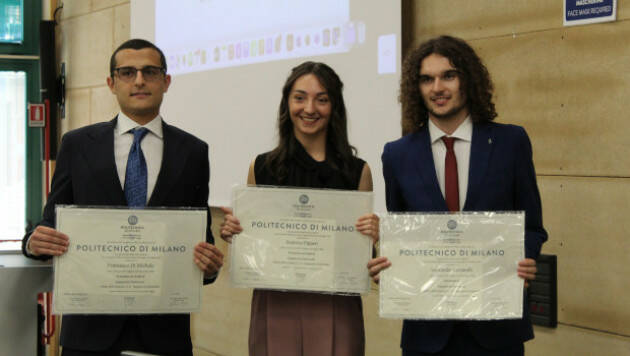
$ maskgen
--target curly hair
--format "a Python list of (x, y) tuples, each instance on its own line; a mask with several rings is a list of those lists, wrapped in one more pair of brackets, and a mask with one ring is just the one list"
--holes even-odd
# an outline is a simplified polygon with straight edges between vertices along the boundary
[(347, 117), (346, 108), (342, 93), (343, 83), (333, 69), (324, 63), (307, 61), (293, 68), (282, 89), (282, 97), (279, 107), (277, 122), (279, 140), (276, 148), (268, 154), (265, 164), (282, 183), (287, 177), (287, 162), (295, 154), (297, 142), (295, 138), (293, 124), (291, 120), (289, 108), (289, 97), (295, 83), (300, 78), (305, 75), (312, 74), (316, 76), (320, 83), (326, 90), (331, 103), (331, 112), (326, 135), (326, 152), (327, 160), (332, 167), (341, 171), (343, 175), (348, 175), (350, 171), (349, 166), (357, 150), (349, 144), (347, 129)]
[(488, 70), (474, 51), (466, 42), (461, 39), (448, 36), (441, 36), (426, 41), (408, 54), (403, 64), (400, 84), (399, 101), (403, 107), (402, 129), (404, 134), (417, 131), (428, 122), (428, 112), (419, 89), (420, 66), (424, 58), (432, 54), (437, 54), (447, 58), (460, 74), (461, 85), (460, 90), (467, 99), (467, 105), (473, 122), (492, 121), (497, 115), (494, 104), (492, 100), (493, 86)]

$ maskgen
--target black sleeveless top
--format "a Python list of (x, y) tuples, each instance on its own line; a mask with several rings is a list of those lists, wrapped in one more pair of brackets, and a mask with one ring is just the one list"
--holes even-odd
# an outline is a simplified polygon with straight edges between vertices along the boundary
[[(342, 172), (331, 164), (330, 160), (334, 158), (327, 154), (325, 161), (319, 162), (313, 159), (306, 151), (300, 143), (296, 140), (296, 151), (294, 155), (287, 160), (287, 176), (285, 182), (280, 182), (265, 162), (269, 152), (264, 153), (257, 156), (254, 164), (255, 180), (257, 185), (268, 185), (333, 189), (354, 190), (358, 189), (362, 171), (366, 161), (356, 157), (353, 157), (349, 165), (349, 172)], [(334, 165), (338, 167), (342, 167), (339, 163)]]

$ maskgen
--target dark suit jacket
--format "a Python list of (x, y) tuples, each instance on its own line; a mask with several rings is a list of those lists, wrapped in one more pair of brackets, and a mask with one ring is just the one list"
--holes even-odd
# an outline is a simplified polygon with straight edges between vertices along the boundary
[[(524, 210), (526, 214), (525, 239), (525, 257), (536, 259), (547, 236), (542, 224), (541, 204), (532, 157), (531, 145), (525, 130), (518, 126), (493, 123), (479, 123), (473, 125), (467, 195), (463, 211), (499, 211)], [(383, 171), (385, 180), (387, 210), (394, 212), (418, 212), (449, 211), (439, 186), (434, 165), (428, 125), (418, 131), (387, 144), (382, 155)], [(494, 349), (516, 344), (533, 338), (533, 330), (525, 307), (524, 318), (515, 320), (466, 322), (478, 343), (487, 348)], [(453, 326), (453, 321), (415, 321), (405, 320), (403, 326), (401, 345), (402, 349), (424, 352), (437, 352), (446, 345)]]
[[(126, 199), (117, 173), (114, 155), (114, 130), (117, 118), (111, 121), (88, 126), (69, 132), (63, 137), (52, 182), (52, 186), (40, 225), (55, 227), (55, 205), (60, 204), (69, 204), (99, 206), (127, 206)], [(161, 167), (148, 206), (166, 206), (170, 207), (187, 206), (207, 208), (209, 175), (208, 144), (175, 127), (163, 123), (163, 155)], [(120, 334), (127, 316), (119, 315), (71, 315), (62, 317), (61, 344), (72, 349), (96, 351), (109, 348)], [(148, 346), (155, 347), (156, 352), (167, 352), (191, 348), (189, 314), (158, 315), (133, 316), (138, 322), (144, 342)], [(208, 210), (206, 241), (214, 243), (210, 228), (211, 216)], [(25, 247), (30, 232), (23, 238), (22, 250), (27, 257), (38, 258), (27, 254)], [(51, 256), (40, 256), (39, 259), (47, 259)]]

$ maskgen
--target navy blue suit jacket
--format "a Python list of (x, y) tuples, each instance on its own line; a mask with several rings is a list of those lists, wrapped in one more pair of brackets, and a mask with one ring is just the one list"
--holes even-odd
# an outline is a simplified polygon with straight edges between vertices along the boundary
[[(523, 127), (493, 123), (474, 123), (472, 136), (468, 185), (464, 211), (503, 211), (524, 210), (526, 214), (525, 233), (525, 257), (536, 259), (547, 236), (542, 224), (541, 204), (532, 157), (531, 143)], [(382, 156), (383, 172), (385, 180), (387, 209), (392, 212), (414, 212), (449, 211), (440, 189), (434, 165), (428, 125), (418, 131), (386, 144)], [(494, 349), (516, 344), (533, 338), (533, 331), (526, 307), (523, 319), (498, 321), (478, 321), (466, 322), (478, 343), (487, 348)], [(416, 321), (404, 320), (401, 343), (403, 349), (424, 352), (437, 352), (446, 345), (453, 326), (453, 321)]]
[[(110, 121), (87, 126), (67, 133), (62, 140), (50, 192), (40, 225), (55, 227), (55, 205), (68, 204), (98, 206), (127, 206), (126, 199), (117, 173), (114, 155), (114, 130), (117, 118)], [(161, 167), (148, 206), (165, 206), (170, 207), (187, 206), (207, 208), (209, 174), (208, 145), (196, 137), (163, 122), (163, 155)], [(61, 345), (77, 350), (98, 351), (109, 348), (120, 334), (127, 316), (121, 315), (69, 315), (62, 318)], [(191, 348), (189, 314), (161, 314), (137, 316), (143, 340), (147, 346), (155, 349), (156, 353), (171, 352)], [(206, 242), (215, 243), (211, 231), (211, 216), (208, 210)], [(25, 245), (31, 232), (24, 236), (22, 250), (27, 257), (49, 260), (50, 256), (33, 256), (26, 253)]]

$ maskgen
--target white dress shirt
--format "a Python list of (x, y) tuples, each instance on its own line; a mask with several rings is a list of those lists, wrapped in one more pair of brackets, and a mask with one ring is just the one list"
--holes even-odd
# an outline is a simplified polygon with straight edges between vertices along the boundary
[(454, 142), (454, 150), (457, 162), (460, 211), (464, 207), (467, 191), (472, 134), (473, 126), (469, 115), (451, 135), (447, 135), (430, 120), (428, 120), (429, 129), (433, 158), (439, 185), (443, 195), (445, 198), (445, 169), (446, 147), (441, 138), (445, 136), (458, 138)]
[(162, 119), (160, 115), (155, 118), (145, 125), (140, 125), (121, 112), (118, 115), (117, 125), (114, 129), (114, 148), (115, 162), (122, 189), (124, 190), (124, 186), (128, 157), (133, 141), (133, 134), (129, 131), (138, 127), (143, 127), (149, 130), (141, 142), (141, 146), (147, 166), (147, 202), (148, 202), (154, 189), (161, 166), (163, 153), (163, 140)]
[[(149, 131), (141, 142), (141, 146), (147, 166), (147, 204), (154, 189), (161, 166), (163, 150), (163, 140), (162, 119), (159, 114), (158, 116), (142, 127), (146, 127)], [(133, 135), (130, 130), (140, 126), (120, 111), (118, 115), (117, 125), (114, 129), (114, 146), (115, 162), (122, 190), (124, 186), (128, 156), (133, 142)], [(26, 246), (27, 253), (32, 254), (29, 243), (31, 238), (29, 235)]]

